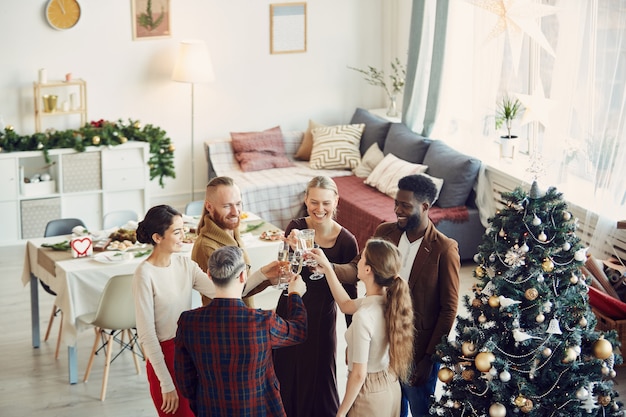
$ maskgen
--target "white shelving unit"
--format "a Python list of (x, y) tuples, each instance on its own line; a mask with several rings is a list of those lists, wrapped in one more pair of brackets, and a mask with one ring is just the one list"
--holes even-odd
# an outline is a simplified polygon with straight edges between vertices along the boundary
[[(0, 244), (12, 244), (24, 239), (43, 236), (46, 223), (52, 219), (63, 217), (74, 217), (82, 219), (89, 228), (96, 230), (101, 229), (103, 216), (106, 212), (123, 209), (131, 209), (142, 215), (147, 210), (149, 198), (148, 194), (149, 170), (147, 163), (149, 156), (149, 144), (140, 142), (131, 142), (114, 147), (88, 147), (85, 152), (77, 152), (71, 149), (57, 149), (49, 151), (50, 163), (46, 163), (42, 151), (0, 153)], [(37, 174), (48, 174), (51, 180), (25, 184), (24, 178), (31, 178)]]

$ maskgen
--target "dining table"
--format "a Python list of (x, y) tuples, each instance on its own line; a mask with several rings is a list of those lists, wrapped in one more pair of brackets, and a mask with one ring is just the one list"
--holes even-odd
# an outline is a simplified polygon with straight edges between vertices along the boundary
[[(85, 329), (77, 322), (77, 316), (96, 311), (103, 290), (110, 278), (116, 275), (133, 274), (138, 265), (146, 258), (151, 247), (139, 247), (129, 251), (127, 256), (116, 255), (114, 251), (93, 252), (93, 256), (73, 258), (70, 251), (55, 250), (47, 246), (70, 240), (70, 235), (29, 239), (26, 243), (25, 257), (21, 280), (24, 286), (30, 284), (32, 346), (37, 349), (40, 345), (39, 284), (40, 280), (56, 293), (55, 305), (63, 312), (62, 343), (67, 346), (68, 356), (68, 371), (70, 384), (78, 383), (77, 344), (78, 333)], [(279, 241), (260, 238), (270, 231), (274, 232), (277, 228), (252, 215), (249, 221), (242, 222), (242, 238), (251, 262), (251, 268), (257, 269), (275, 259), (277, 255)], [(202, 304), (200, 295), (194, 290), (192, 298), (192, 308), (198, 307)], [(190, 256), (190, 246), (175, 256)]]

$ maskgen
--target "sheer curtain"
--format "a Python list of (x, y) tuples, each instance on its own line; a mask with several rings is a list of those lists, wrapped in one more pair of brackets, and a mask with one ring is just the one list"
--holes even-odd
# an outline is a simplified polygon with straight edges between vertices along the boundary
[[(537, 0), (533, 3), (554, 6), (554, 13), (535, 20), (554, 53), (549, 53), (528, 35), (524, 34), (519, 65), (515, 64), (505, 32), (495, 37), (493, 30), (498, 22), (498, 16), (465, 0), (449, 0), (446, 36), (433, 38), (432, 50), (444, 51), (440, 75), (442, 87), (435, 90), (427, 88), (432, 76), (432, 66), (419, 66), (423, 53), (429, 60), (432, 52), (423, 50), (424, 38), (433, 33), (436, 13), (412, 13), (412, 46), (409, 51), (409, 64), (414, 61), (418, 63), (407, 76), (417, 80), (413, 88), (405, 93), (403, 121), (420, 133), (420, 128), (431, 137), (445, 140), (461, 150), (469, 151), (477, 156), (497, 147), (495, 142), (501, 134), (494, 129), (495, 101), (504, 93), (536, 96), (539, 87), (543, 88), (547, 105), (531, 109), (543, 113), (527, 123), (521, 118), (515, 122), (514, 131), (522, 140), (521, 151), (527, 155), (540, 155), (542, 170), (538, 179), (544, 187), (555, 184), (564, 194), (565, 198), (593, 214), (582, 220), (594, 230), (591, 240), (592, 250), (606, 250), (607, 241), (614, 236), (617, 220), (626, 218), (626, 22), (626, 0)], [(486, 186), (477, 204), (489, 205), (492, 199)], [(529, 164), (528, 158), (517, 158), (515, 162), (522, 172)], [(421, 27), (425, 33), (415, 39)], [(429, 98), (434, 92), (438, 95), (436, 100)], [(510, 0), (527, 4), (529, 0)], [(529, 173), (522, 180), (531, 180)]]

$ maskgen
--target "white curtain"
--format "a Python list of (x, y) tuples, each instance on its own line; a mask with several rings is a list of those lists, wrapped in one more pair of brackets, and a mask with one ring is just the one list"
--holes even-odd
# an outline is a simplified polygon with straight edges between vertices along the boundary
[[(538, 0), (534, 2), (555, 7), (554, 13), (535, 20), (554, 53), (550, 53), (525, 33), (520, 62), (517, 67), (505, 33), (493, 37), (492, 31), (499, 17), (465, 0), (450, 0), (441, 86), (436, 116), (429, 137), (445, 140), (460, 149), (476, 153), (476, 149), (493, 149), (501, 132), (496, 132), (494, 124), (495, 104), (502, 93), (537, 95), (538, 87), (543, 88), (546, 105), (528, 110), (541, 112), (540, 117), (527, 123), (521, 118), (514, 123), (514, 132), (523, 139), (521, 149), (523, 153), (540, 155), (542, 170), (538, 179), (543, 186), (555, 185), (567, 199), (595, 214), (583, 220), (596, 229), (591, 239), (591, 249), (601, 252), (615, 233), (616, 221), (626, 217), (626, 0)], [(414, 88), (411, 99), (415, 103), (423, 103), (426, 97)], [(429, 80), (430, 73), (420, 74), (417, 66), (416, 80)], [(515, 164), (527, 164), (521, 170), (529, 167), (528, 159), (519, 158)], [(480, 201), (489, 201), (488, 196), (479, 194)], [(483, 187), (484, 193), (490, 193), (489, 187)], [(530, 181), (530, 173), (523, 180)]]

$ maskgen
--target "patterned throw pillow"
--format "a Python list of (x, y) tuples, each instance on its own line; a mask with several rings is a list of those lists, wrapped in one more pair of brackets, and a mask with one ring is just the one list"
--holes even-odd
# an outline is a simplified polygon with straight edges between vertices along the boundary
[(238, 161), (241, 169), (245, 172), (276, 168), (295, 166), (286, 156), (282, 132), (279, 126), (259, 132), (231, 132), (231, 141), (236, 160)]
[(310, 161), (310, 167), (313, 169), (354, 169), (359, 165), (361, 158), (359, 147), (361, 138), (365, 125), (363, 124), (350, 124), (316, 128), (312, 130), (313, 140), (313, 146)]
[(387, 154), (384, 158), (374, 169), (365, 181), (365, 184), (372, 186), (394, 199), (398, 190), (398, 182), (400, 178), (408, 175), (425, 173), (428, 168), (426, 165), (416, 164), (411, 163), (398, 158), (392, 154)]

